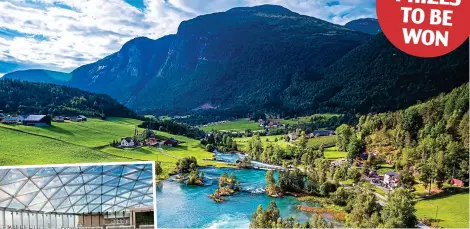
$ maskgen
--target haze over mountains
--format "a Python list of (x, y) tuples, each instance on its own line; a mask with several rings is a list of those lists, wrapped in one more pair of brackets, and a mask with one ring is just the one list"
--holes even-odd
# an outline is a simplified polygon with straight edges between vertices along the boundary
[(342, 26), (292, 12), (280, 6), (265, 5), (254, 7), (237, 8), (224, 12), (201, 16), (181, 23), (177, 34), (154, 40), (146, 38), (136, 38), (125, 44), (120, 51), (93, 63), (78, 68), (70, 74), (50, 73), (46, 71), (26, 71), (8, 74), (3, 77), (30, 81), (63, 84), (89, 91), (107, 94), (141, 114), (152, 114), (185, 113), (200, 109), (230, 110), (234, 112), (267, 111), (300, 113), (323, 112), (360, 112), (383, 111), (403, 108), (422, 100), (450, 90), (468, 81), (468, 43), (445, 57), (430, 59), (415, 58), (407, 55), (393, 47), (381, 33), (373, 35), (377, 25), (369, 19), (355, 21)]

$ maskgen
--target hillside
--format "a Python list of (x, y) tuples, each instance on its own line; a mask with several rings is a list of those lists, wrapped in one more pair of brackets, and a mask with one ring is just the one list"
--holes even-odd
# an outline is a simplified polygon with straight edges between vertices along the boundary
[(54, 123), (49, 127), (37, 127), (18, 125), (5, 125), (0, 123), (0, 137), (3, 141), (0, 145), (0, 165), (46, 164), (71, 163), (111, 162), (128, 161), (161, 161), (166, 172), (174, 168), (178, 159), (187, 156), (196, 156), (200, 165), (207, 165), (218, 166), (219, 163), (211, 161), (203, 161), (203, 159), (212, 158), (212, 154), (200, 148), (198, 140), (159, 131), (154, 132), (160, 140), (172, 137), (183, 143), (177, 147), (166, 147), (162, 150), (152, 147), (124, 150), (109, 146), (110, 142), (119, 140), (123, 137), (132, 136), (136, 128), (140, 134), (144, 129), (136, 127), (143, 122), (138, 120), (126, 118), (110, 118), (103, 120), (91, 118), (86, 122), (74, 122)]
[[(316, 110), (320, 113), (332, 112), (337, 113), (359, 113), (366, 114), (370, 112), (384, 112), (403, 109), (442, 93), (446, 93), (459, 86), (468, 82), (469, 47), (467, 42), (452, 53), (438, 58), (420, 58), (407, 55), (393, 46), (382, 33), (378, 33), (373, 39), (353, 50), (325, 70), (323, 79), (315, 82), (304, 81), (291, 85), (282, 95), (283, 102), (291, 109), (301, 106), (305, 110)], [(304, 79), (310, 75), (306, 73)]]
[(21, 80), (30, 82), (49, 83), (60, 85), (66, 85), (71, 80), (72, 76), (72, 74), (53, 71), (38, 69), (33, 69), (29, 70), (17, 71), (11, 73), (5, 74), (3, 77), (4, 79)]
[(366, 33), (374, 35), (379, 33), (382, 31), (379, 23), (377, 19), (373, 18), (363, 18), (355, 20), (349, 22), (345, 24), (345, 28), (346, 27), (350, 29)]
[(441, 95), (426, 102), (408, 108), (404, 110), (361, 117), (358, 127), (361, 138), (365, 141), (368, 152), (376, 152), (382, 157), (392, 162), (395, 166), (407, 170), (413, 165), (412, 169), (422, 174), (429, 170), (433, 171), (430, 180), (421, 180), (426, 187), (426, 183), (441, 186), (445, 182), (452, 178), (468, 180), (469, 123), (469, 87), (468, 83), (447, 94)]
[(52, 84), (34, 83), (5, 79), (0, 81), (0, 108), (3, 113), (11, 113), (28, 114), (32, 113), (58, 115), (72, 115), (83, 114), (89, 116), (99, 117), (106, 116), (129, 117), (135, 117), (136, 114), (107, 95), (90, 93), (77, 89), (64, 86), (60, 86)]

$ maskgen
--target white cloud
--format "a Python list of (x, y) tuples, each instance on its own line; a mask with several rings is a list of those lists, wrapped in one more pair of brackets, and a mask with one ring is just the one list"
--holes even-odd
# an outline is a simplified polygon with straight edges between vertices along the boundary
[[(7, 12), (0, 15), (0, 61), (13, 62), (43, 67), (47, 69), (69, 71), (81, 65), (95, 61), (118, 50), (127, 41), (135, 37), (144, 36), (155, 39), (168, 34), (176, 33), (179, 23), (202, 14), (224, 11), (234, 7), (267, 4), (275, 4), (284, 6), (296, 12), (341, 24), (356, 18), (375, 16), (374, 0), (210, 0), (144, 0), (145, 8), (139, 9), (121, 0), (12, 0), (8, 1), (0, 1), (0, 12)], [(1, 32), (7, 30), (17, 34), (11, 36), (6, 36)]]

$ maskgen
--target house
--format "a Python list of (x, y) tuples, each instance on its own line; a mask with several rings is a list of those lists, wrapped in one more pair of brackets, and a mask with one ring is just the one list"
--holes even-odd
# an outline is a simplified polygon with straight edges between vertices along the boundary
[(157, 144), (158, 144), (158, 140), (156, 138), (152, 137), (150, 137), (149, 139), (148, 137), (147, 144), (148, 145), (153, 146)]
[(18, 117), (6, 116), (8, 117), (5, 117), (0, 121), (4, 124), (17, 124), (18, 122)]
[(385, 186), (390, 188), (394, 188), (398, 186), (398, 181), (399, 177), (397, 173), (395, 172), (390, 171), (390, 172), (385, 173), (384, 177), (383, 182)]
[(53, 119), (54, 122), (64, 122), (65, 120), (63, 116), (55, 116)]
[(6, 115), (2, 113), (0, 113), (0, 121), (6, 117)]
[(295, 133), (289, 133), (288, 136), (290, 141), (294, 141), (298, 139), (299, 137), (299, 135), (298, 134), (294, 132)]
[(125, 148), (134, 147), (135, 145), (134, 140), (132, 138), (128, 137), (123, 137), (122, 139), (121, 137), (121, 142), (120, 146)]
[(27, 115), (19, 115), (17, 118), (17, 122), (21, 124), (23, 123), (23, 122), (27, 117)]
[(50, 126), (52, 120), (50, 116), (46, 115), (30, 115), (26, 118), (24, 119), (23, 124), (27, 126)]
[(464, 184), (462, 180), (456, 179), (452, 179), (451, 182), (451, 184), (460, 188), (464, 186)]
[(178, 141), (173, 138), (171, 138), (167, 140), (164, 142), (164, 145), (173, 147), (178, 145), (179, 143)]
[(369, 156), (370, 157), (372, 161), (373, 160), (376, 158), (377, 154), (375, 153), (370, 153), (364, 152), (365, 153), (361, 153), (359, 156), (361, 159), (365, 161), (368, 160)]
[(335, 134), (336, 133), (332, 130), (315, 130), (311, 133), (315, 136), (330, 136)]
[(82, 121), (87, 121), (87, 117), (83, 115), (79, 115), (76, 117)]

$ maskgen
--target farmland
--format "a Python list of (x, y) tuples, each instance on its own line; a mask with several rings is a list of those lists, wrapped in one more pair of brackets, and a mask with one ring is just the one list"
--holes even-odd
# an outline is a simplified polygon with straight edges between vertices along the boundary
[(155, 134), (160, 137), (165, 138), (173, 137), (183, 143), (177, 147), (166, 147), (161, 151), (154, 147), (145, 147), (137, 149), (118, 149), (108, 145), (114, 140), (120, 140), (121, 137), (132, 136), (136, 128), (140, 133), (144, 130), (136, 127), (140, 122), (139, 120), (120, 118), (111, 118), (105, 121), (97, 119), (90, 119), (86, 122), (75, 122), (55, 123), (49, 127), (35, 127), (19, 125), (9, 126), (0, 124), (0, 137), (3, 141), (0, 145), (0, 165), (73, 163), (96, 162), (140, 161), (145, 160), (161, 161), (165, 170), (171, 170), (179, 158), (186, 156), (196, 156), (200, 165), (220, 165), (212, 161), (203, 161), (203, 159), (208, 159), (212, 158), (212, 154), (204, 150), (199, 147), (199, 141), (181, 136), (176, 136), (163, 132), (156, 131)]
[(205, 131), (209, 131), (213, 130), (220, 131), (244, 131), (249, 129), (254, 131), (257, 130), (261, 130), (264, 128), (260, 126), (258, 122), (250, 121), (247, 119), (239, 119), (237, 120), (222, 123), (218, 123), (213, 125), (210, 125), (199, 128)]

